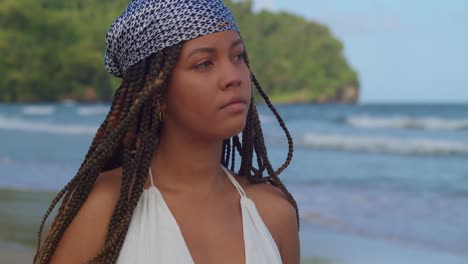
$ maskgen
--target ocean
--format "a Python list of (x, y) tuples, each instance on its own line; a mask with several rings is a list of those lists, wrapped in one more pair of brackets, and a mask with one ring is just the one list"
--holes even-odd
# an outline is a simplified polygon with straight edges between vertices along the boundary
[[(276, 106), (286, 123), (293, 137), (295, 147), (293, 161), (281, 177), (298, 202), (302, 224), (323, 227), (339, 234), (353, 234), (360, 236), (464, 256), (468, 255), (468, 105), (380, 104), (350, 105), (323, 105), (294, 104)], [(54, 194), (74, 176), (99, 125), (104, 120), (110, 104), (83, 104), (67, 102), (52, 104), (0, 104), (0, 242), (19, 247), (23, 246), (30, 247), (35, 244), (37, 227)], [(265, 105), (258, 105), (270, 159), (276, 168), (281, 165), (286, 157), (287, 147), (285, 137), (274, 116)], [(301, 237), (301, 241), (308, 241), (309, 237)], [(310, 231), (304, 236), (314, 236)]]

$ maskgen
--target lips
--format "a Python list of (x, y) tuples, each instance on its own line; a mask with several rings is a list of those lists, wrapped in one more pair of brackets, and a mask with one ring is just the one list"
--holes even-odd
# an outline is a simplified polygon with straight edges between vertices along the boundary
[(232, 98), (226, 103), (221, 107), (221, 109), (234, 105), (239, 104), (243, 104), (244, 106), (247, 102), (247, 100), (242, 97), (234, 97)]

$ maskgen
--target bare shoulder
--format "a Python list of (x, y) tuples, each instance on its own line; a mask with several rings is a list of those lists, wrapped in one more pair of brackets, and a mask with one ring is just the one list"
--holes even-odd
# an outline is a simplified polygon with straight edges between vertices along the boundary
[(295, 223), (297, 218), (296, 211), (294, 207), (283, 192), (279, 188), (268, 183), (263, 183), (255, 184), (251, 183), (244, 177), (242, 177), (242, 184), (248, 197), (253, 200), (264, 221), (272, 226), (282, 226), (287, 222), (291, 221)]
[(255, 203), (257, 208), (261, 210), (269, 215), (271, 214), (277, 216), (278, 214), (283, 215), (285, 214), (291, 217), (296, 218), (296, 214), (294, 206), (291, 203), (281, 189), (268, 183), (263, 183), (255, 184), (251, 183), (244, 177), (242, 177), (242, 185), (248, 197), (252, 199)]
[(113, 210), (119, 197), (122, 172), (121, 168), (116, 169), (100, 173), (89, 194), (85, 202), (66, 230), (59, 243), (51, 259), (51, 263), (82, 263), (87, 261), (99, 253), (104, 245), (107, 228), (111, 218)]
[(235, 176), (244, 189), (248, 197), (253, 200), (257, 208), (262, 219), (266, 225), (280, 249), (284, 264), (285, 263), (299, 263), (299, 243), (297, 219), (297, 215), (296, 210), (283, 192), (279, 188), (268, 183), (252, 184), (245, 177)]

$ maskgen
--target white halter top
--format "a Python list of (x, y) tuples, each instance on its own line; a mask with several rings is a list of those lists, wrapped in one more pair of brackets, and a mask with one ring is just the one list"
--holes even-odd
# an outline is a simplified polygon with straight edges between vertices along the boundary
[[(117, 261), (118, 264), (128, 264), (132, 263), (145, 264), (193, 264), (194, 262), (185, 241), (181, 231), (175, 219), (164, 200), (162, 194), (154, 185), (150, 167), (149, 174), (151, 181), (151, 187), (144, 190), (135, 209), (126, 237)], [(281, 258), (278, 248), (269, 231), (261, 218), (253, 201), (247, 197), (241, 186), (224, 166), (221, 166), (228, 177), (240, 194), (240, 202), (242, 217), (244, 243), (246, 264), (272, 264), (281, 263)]]

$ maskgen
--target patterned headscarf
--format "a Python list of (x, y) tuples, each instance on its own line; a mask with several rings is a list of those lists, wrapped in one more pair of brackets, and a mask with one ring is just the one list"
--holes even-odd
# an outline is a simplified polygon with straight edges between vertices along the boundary
[(125, 71), (133, 65), (152, 54), (186, 40), (213, 33), (229, 30), (240, 32), (233, 16), (222, 0), (133, 0), (122, 14), (112, 24), (106, 35), (106, 42), (107, 48), (105, 56), (105, 64), (107, 71), (118, 77), (123, 77)]

